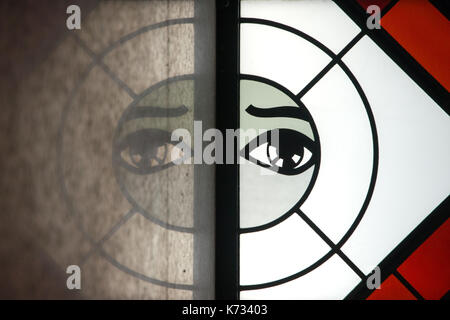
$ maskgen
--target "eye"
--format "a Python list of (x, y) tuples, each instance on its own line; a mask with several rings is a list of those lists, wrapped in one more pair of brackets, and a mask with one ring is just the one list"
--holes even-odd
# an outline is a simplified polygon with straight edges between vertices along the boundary
[[(180, 158), (184, 157), (183, 151), (174, 144), (179, 145), (180, 142), (172, 142), (170, 139), (170, 135), (167, 131), (156, 129), (142, 129), (135, 132), (131, 133), (124, 137), (120, 143), (114, 148), (114, 158), (121, 166), (134, 173), (143, 175), (152, 173), (157, 171), (162, 170), (174, 165), (172, 157), (175, 153)], [(180, 152), (176, 152), (173, 148), (177, 148)]]
[(275, 129), (260, 135), (248, 143), (244, 149), (244, 158), (259, 165), (285, 175), (295, 175), (305, 171), (313, 165), (316, 161), (317, 148), (314, 141), (297, 131), (289, 129)]

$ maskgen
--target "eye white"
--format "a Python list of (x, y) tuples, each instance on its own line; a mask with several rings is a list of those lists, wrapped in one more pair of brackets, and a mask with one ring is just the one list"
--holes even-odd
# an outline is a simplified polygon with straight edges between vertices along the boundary
[(304, 147), (304, 152), (302, 160), (295, 168), (296, 169), (304, 165), (311, 159), (312, 155), (312, 154), (308, 149)]
[(271, 161), (275, 160), (278, 156), (277, 151), (276, 153), (276, 148), (273, 146), (269, 146), (269, 156)]
[[(253, 158), (267, 165), (271, 165), (270, 161), (267, 156), (267, 147), (268, 143), (267, 142), (257, 147), (251, 151), (249, 155)], [(269, 148), (269, 154), (270, 152), (270, 146)]]
[(280, 158), (280, 160), (279, 158), (275, 164), (276, 166), (281, 167), (283, 166), (283, 159)]

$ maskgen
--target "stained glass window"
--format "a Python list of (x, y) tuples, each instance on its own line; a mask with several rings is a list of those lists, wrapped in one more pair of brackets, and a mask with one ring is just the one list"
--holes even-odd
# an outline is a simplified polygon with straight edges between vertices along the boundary
[[(384, 289), (374, 291), (370, 298), (390, 296), (389, 289), (400, 286), (403, 295), (414, 298), (443, 298), (450, 286), (448, 271), (443, 271), (449, 265), (448, 232), (442, 231), (431, 237), (398, 268), (391, 258), (403, 247), (411, 249), (421, 243), (413, 239), (417, 233), (426, 238), (445, 221), (443, 207), (450, 191), (450, 152), (448, 148), (450, 133), (450, 118), (444, 108), (448, 107), (447, 76), (429, 55), (424, 54), (404, 26), (398, 24), (399, 17), (413, 10), (420, 19), (430, 21), (431, 15), (437, 19), (422, 32), (432, 32), (433, 38), (423, 40), (433, 45), (434, 37), (448, 31), (449, 25), (442, 13), (425, 0), (422, 13), (408, 1), (397, 1), (382, 6), (382, 30), (369, 30), (361, 17), (367, 18), (365, 2), (344, 5), (330, 1), (285, 1), (243, 0), (240, 4), (239, 35), (239, 128), (248, 134), (240, 140), (244, 150), (239, 169), (239, 294), (241, 299), (338, 299), (368, 296), (371, 292), (365, 288), (366, 281), (376, 267), (380, 265)], [(440, 256), (423, 269), (441, 276), (441, 289), (430, 289), (418, 274), (418, 265), (430, 255)], [(278, 145), (265, 141), (251, 145), (250, 141), (269, 135), (276, 130), (278, 134)], [(434, 59), (447, 61), (448, 47), (440, 42)], [(433, 76), (431, 84), (421, 76), (419, 63)], [(415, 59), (414, 64), (403, 57), (409, 52)], [(394, 51), (387, 48), (394, 38), (397, 43)], [(441, 28), (435, 35), (432, 28)], [(426, 227), (428, 232), (417, 232)]]

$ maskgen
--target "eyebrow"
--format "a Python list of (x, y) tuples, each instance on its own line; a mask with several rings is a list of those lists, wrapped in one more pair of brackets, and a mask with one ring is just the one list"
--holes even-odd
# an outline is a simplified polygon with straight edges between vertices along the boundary
[(173, 117), (178, 117), (187, 113), (189, 109), (185, 105), (181, 105), (175, 108), (165, 108), (153, 106), (143, 106), (133, 107), (129, 112), (126, 117), (127, 120), (130, 120), (138, 118), (149, 118), (162, 117), (166, 118)]
[(244, 110), (249, 114), (253, 116), (266, 118), (271, 117), (276, 117), (295, 118), (303, 120), (308, 121), (309, 117), (307, 111), (302, 109), (298, 107), (288, 106), (279, 106), (271, 108), (262, 108), (256, 107), (251, 104)]

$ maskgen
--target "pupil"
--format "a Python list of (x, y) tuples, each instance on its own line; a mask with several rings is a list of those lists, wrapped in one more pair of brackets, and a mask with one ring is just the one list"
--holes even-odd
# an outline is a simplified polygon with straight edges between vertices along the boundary
[(304, 150), (302, 141), (301, 136), (291, 131), (279, 130), (279, 145), (276, 149), (276, 152), (279, 158), (283, 160), (282, 162), (282, 167), (288, 169), (295, 168), (300, 162), (303, 156)]

